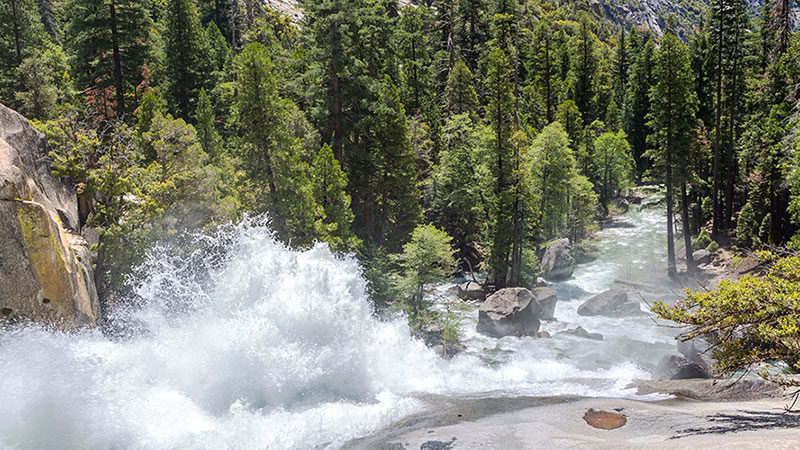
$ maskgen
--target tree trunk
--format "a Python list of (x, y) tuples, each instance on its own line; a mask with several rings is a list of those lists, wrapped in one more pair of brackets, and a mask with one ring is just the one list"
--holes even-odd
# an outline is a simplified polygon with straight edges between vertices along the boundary
[(667, 221), (667, 235), (668, 269), (668, 277), (672, 279), (677, 278), (677, 273), (674, 243), (673, 210), (672, 179), (672, 174), (671, 159), (669, 155), (670, 150), (667, 148), (667, 163), (665, 180), (666, 184)]
[(696, 268), (693, 258), (693, 253), (691, 239), (691, 229), (689, 221), (689, 216), (688, 199), (686, 181), (684, 180), (681, 184), (682, 229), (683, 230), (687, 271), (690, 273), (694, 272)]
[(726, 207), (724, 220), (725, 228), (730, 230), (733, 210), (735, 169), (734, 150), (735, 126), (735, 120), (737, 100), (737, 80), (738, 52), (738, 40), (734, 49), (731, 97), (729, 108), (729, 137), (727, 163), (727, 178), (726, 201)]
[(20, 31), (18, 14), (16, 4), (16, 0), (10, 0), (13, 19), (14, 38), (15, 48), (15, 54), (17, 59), (17, 63), (20, 64), (22, 60), (21, 53)]
[(121, 64), (121, 59), (117, 26), (117, 19), (114, 0), (109, 2), (110, 23), (111, 31), (111, 38), (113, 50), (114, 70), (114, 78), (115, 82), (117, 105), (116, 110), (118, 118), (123, 116), (125, 110), (124, 93), (124, 87)]
[(546, 118), (548, 124), (552, 123), (554, 119), (553, 115), (552, 92), (551, 81), (550, 48), (549, 30), (545, 37), (545, 73), (544, 77), (545, 81), (546, 101)]
[(719, 202), (719, 169), (720, 147), (721, 98), (722, 72), (722, 57), (723, 53), (722, 49), (723, 29), (723, 0), (718, 0), (719, 18), (717, 31), (718, 35), (717, 44), (718, 44), (717, 71), (716, 101), (715, 122), (715, 144), (713, 164), (713, 191), (712, 195), (713, 201), (713, 217), (712, 236), (717, 237), (720, 229), (721, 221), (721, 210)]

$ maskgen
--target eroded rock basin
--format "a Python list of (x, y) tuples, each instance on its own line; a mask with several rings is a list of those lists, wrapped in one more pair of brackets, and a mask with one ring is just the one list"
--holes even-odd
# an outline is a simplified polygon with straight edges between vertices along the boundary
[[(377, 435), (349, 443), (345, 448), (402, 449), (583, 449), (655, 448), (662, 449), (704, 448), (709, 449), (761, 449), (796, 448), (800, 433), (800, 415), (785, 412), (784, 407), (791, 399), (767, 396), (757, 400), (727, 401), (700, 401), (678, 398), (649, 402), (626, 399), (565, 397), (540, 398), (430, 399), (436, 411), (411, 417)], [(609, 430), (594, 428), (585, 422), (584, 415), (591, 409), (615, 412), (625, 416), (626, 423), (618, 428)]]

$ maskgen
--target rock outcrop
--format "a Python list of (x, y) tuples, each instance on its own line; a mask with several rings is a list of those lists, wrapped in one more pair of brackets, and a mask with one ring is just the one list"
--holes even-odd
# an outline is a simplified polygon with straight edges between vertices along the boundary
[(489, 296), (479, 309), (479, 315), (477, 327), (477, 331), (490, 336), (499, 337), (514, 335), (520, 335), (535, 336), (539, 330), (542, 308), (534, 295), (530, 290), (523, 288), (508, 288), (500, 290)]
[(644, 314), (638, 301), (629, 298), (626, 292), (617, 288), (613, 288), (591, 298), (579, 306), (577, 310), (578, 314), (584, 316), (596, 316), (623, 317)]
[(540, 305), (542, 309), (540, 318), (544, 320), (554, 320), (555, 309), (557, 302), (557, 291), (548, 287), (540, 287), (533, 290), (533, 292), (537, 301)]
[(546, 247), (540, 268), (543, 276), (547, 279), (552, 280), (562, 280), (568, 278), (573, 274), (576, 262), (572, 250), (569, 239), (565, 238), (557, 241)]
[(26, 318), (51, 324), (66, 326), (92, 325), (97, 321), (99, 310), (98, 297), (93, 280), (92, 255), (85, 240), (78, 233), (79, 221), (76, 191), (71, 181), (57, 178), (51, 174), (48, 158), (49, 147), (44, 136), (32, 128), (26, 119), (7, 107), (0, 105), (0, 318)]

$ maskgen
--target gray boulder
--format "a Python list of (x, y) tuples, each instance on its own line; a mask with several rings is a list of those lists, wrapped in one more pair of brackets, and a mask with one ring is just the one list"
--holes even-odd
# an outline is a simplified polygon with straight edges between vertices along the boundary
[(490, 336), (499, 337), (514, 335), (520, 335), (535, 336), (540, 328), (540, 317), (542, 309), (532, 292), (524, 288), (508, 288), (500, 290), (489, 296), (479, 309), (477, 331)]
[(478, 283), (474, 281), (468, 281), (458, 285), (457, 290), (457, 294), (459, 298), (467, 300), (478, 300), (483, 301), (486, 297), (486, 293), (482, 286)]
[(620, 317), (639, 315), (644, 314), (640, 307), (639, 302), (629, 298), (626, 292), (617, 288), (613, 288), (589, 299), (579, 306), (577, 310), (578, 314), (584, 316), (597, 316)]
[(48, 154), (51, 149), (43, 135), (32, 128), (26, 119), (7, 107), (0, 105), (0, 313), (0, 318), (22, 317), (42, 322), (69, 327), (95, 324), (99, 314), (98, 298), (93, 279), (92, 254), (86, 241), (77, 231), (79, 227), (78, 203), (75, 188), (70, 180), (55, 178), (50, 171)]
[(565, 238), (557, 241), (546, 247), (541, 263), (540, 267), (542, 274), (546, 279), (553, 280), (561, 280), (569, 278), (573, 274), (576, 262), (572, 250), (569, 239)]
[(660, 361), (656, 369), (656, 373), (660, 378), (670, 380), (677, 380), (703, 378), (713, 378), (708, 369), (679, 355), (665, 355)]
[(700, 249), (693, 252), (692, 257), (696, 265), (706, 264), (710, 264), (712, 257), (712, 253), (705, 249)]
[(554, 289), (547, 287), (541, 287), (534, 289), (533, 293), (542, 309), (540, 318), (544, 320), (553, 320), (557, 301), (557, 293)]
[(710, 373), (716, 361), (711, 355), (710, 344), (703, 338), (698, 337), (688, 341), (683, 341), (679, 340), (677, 343), (677, 349), (686, 359), (698, 365), (704, 370)]

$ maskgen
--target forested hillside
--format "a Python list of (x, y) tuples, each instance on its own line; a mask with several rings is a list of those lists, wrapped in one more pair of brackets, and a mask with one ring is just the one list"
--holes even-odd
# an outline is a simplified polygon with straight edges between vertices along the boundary
[[(425, 265), (450, 253), (440, 242), (450, 243), (463, 270), (486, 271), (492, 289), (531, 283), (538, 269), (535, 251), (544, 243), (567, 236), (574, 244), (591, 235), (598, 221), (615, 210), (614, 200), (635, 184), (664, 184), (667, 202), (670, 274), (678, 274), (673, 240), (681, 239), (691, 256), (691, 237), (707, 226), (715, 239), (733, 239), (741, 247), (783, 244), (800, 247), (800, 140), (797, 136), (800, 69), (800, 38), (792, 30), (791, 4), (784, 0), (768, 2), (754, 14), (746, 0), (678, 3), (681, 14), (661, 16), (658, 32), (634, 26), (636, 5), (623, 8), (592, 3), (502, 0), (442, 0), (402, 6), (395, 0), (304, 0), (293, 17), (250, 0), (2, 0), (0, 11), (0, 101), (26, 115), (53, 145), (53, 167), (77, 181), (82, 225), (100, 231), (96, 268), (99, 291), (108, 303), (124, 290), (124, 278), (155, 242), (189, 230), (249, 214), (268, 214), (277, 237), (292, 247), (305, 247), (321, 240), (338, 252), (353, 252), (363, 264), (377, 302), (408, 298), (413, 310), (418, 291), (436, 270)], [(603, 9), (622, 11), (623, 21)]]

